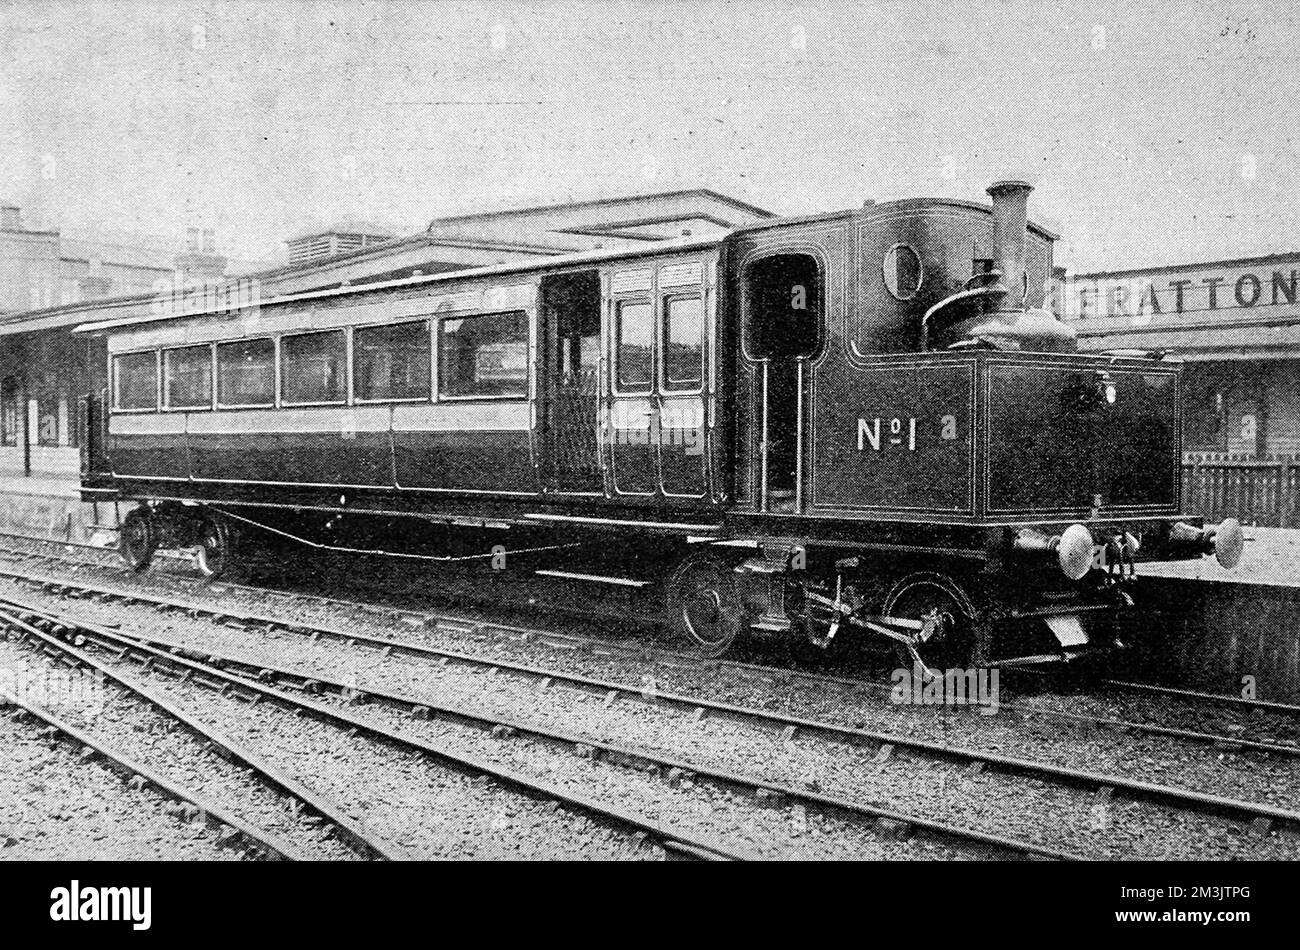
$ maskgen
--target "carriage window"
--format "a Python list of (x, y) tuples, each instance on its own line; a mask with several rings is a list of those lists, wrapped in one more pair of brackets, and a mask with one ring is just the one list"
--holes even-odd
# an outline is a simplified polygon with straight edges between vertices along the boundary
[(209, 345), (199, 345), (163, 351), (163, 358), (165, 406), (170, 409), (187, 409), (210, 408), (212, 396), (212, 353)]
[(287, 403), (319, 403), (344, 402), (346, 392), (346, 343), (343, 329), (316, 333), (288, 336), (281, 338), (281, 388), (282, 400)]
[(698, 390), (702, 384), (703, 352), (703, 306), (700, 296), (687, 297), (670, 297), (665, 300), (663, 336), (663, 389), (671, 391)]
[(528, 320), (524, 311), (441, 320), (439, 344), (439, 393), (451, 397), (526, 397), (528, 390)]
[(157, 359), (155, 351), (120, 355), (114, 358), (114, 404), (119, 409), (128, 410), (155, 409), (157, 405)]
[(259, 338), (217, 344), (217, 374), (218, 404), (224, 406), (272, 406), (274, 402), (275, 378), (275, 344), (271, 338)]
[(427, 322), (421, 321), (388, 326), (380, 326), (353, 330), (353, 375), (356, 398), (366, 400), (428, 399), (431, 390), (430, 373), (430, 337)]
[(619, 389), (626, 392), (639, 391), (649, 392), (651, 385), (652, 306), (647, 302), (625, 302), (618, 303), (616, 323), (616, 370)]
[(809, 357), (816, 351), (820, 335), (822, 303), (821, 276), (816, 259), (807, 254), (779, 254), (757, 260), (747, 270), (747, 349), (754, 357), (778, 360)]

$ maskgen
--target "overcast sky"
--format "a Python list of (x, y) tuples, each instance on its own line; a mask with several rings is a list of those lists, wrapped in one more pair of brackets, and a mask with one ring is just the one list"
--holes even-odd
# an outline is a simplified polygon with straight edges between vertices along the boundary
[(1064, 234), (1056, 259), (1077, 269), (1138, 266), (1300, 249), (1300, 14), (1295, 3), (1216, 3), (884, 2), (857, 4), (651, 3), (213, 2), (200, 3), (10, 3), (0, 6), (0, 196), (71, 236), (92, 228), (181, 235), (188, 225), (214, 228), (223, 251), (245, 258), (275, 255), (286, 237), (308, 225), (345, 217), (372, 219), (412, 232), (439, 214), (703, 185), (785, 214), (830, 210), (896, 197), (942, 195), (979, 199), (993, 179), (1022, 174), (1036, 183), (1031, 214)]

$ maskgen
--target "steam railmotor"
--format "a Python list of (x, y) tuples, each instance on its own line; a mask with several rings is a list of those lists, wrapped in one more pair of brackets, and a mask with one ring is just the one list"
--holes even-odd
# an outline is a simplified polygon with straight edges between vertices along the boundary
[(995, 183), (990, 206), (955, 200), (905, 200), (742, 227), (721, 238), (660, 241), (640, 251), (597, 252), (335, 289), (77, 328), (106, 340), (109, 387), (86, 398), (82, 497), (136, 503), (122, 523), (120, 548), (131, 566), (143, 569), (159, 546), (194, 546), (209, 572), (230, 564), (236, 535), (439, 562), (499, 550), (538, 574), (635, 587), (662, 598), (668, 620), (700, 651), (718, 656), (751, 628), (820, 646), (868, 635), (929, 666), (1070, 658), (1116, 641), (1140, 562), (1214, 555), (1229, 567), (1241, 557), (1242, 529), (1232, 520), (1209, 526), (1180, 508), (1180, 365), (1157, 354), (1076, 352), (1073, 332), (1047, 309), (1055, 235), (1027, 219), (1028, 184)]

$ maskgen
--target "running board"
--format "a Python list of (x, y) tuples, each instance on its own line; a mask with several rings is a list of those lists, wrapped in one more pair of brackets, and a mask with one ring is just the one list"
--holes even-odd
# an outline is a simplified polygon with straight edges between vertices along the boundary
[(647, 587), (653, 582), (619, 577), (597, 575), (557, 570), (542, 569), (533, 571), (537, 575), (572, 580), (576, 580), (620, 586), (639, 588)]

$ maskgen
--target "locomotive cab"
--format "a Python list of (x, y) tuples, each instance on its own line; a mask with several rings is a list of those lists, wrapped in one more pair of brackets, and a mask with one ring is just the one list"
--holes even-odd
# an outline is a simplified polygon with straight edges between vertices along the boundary
[(1075, 332), (1048, 310), (1054, 234), (1027, 219), (1028, 184), (1011, 180), (990, 186), (991, 207), (953, 200), (908, 200), (740, 232), (731, 247), (741, 341), (737, 363), (737, 505), (730, 518), (737, 531), (764, 537), (763, 554), (740, 567), (759, 579), (760, 627), (792, 626), (821, 646), (850, 629), (881, 635), (921, 664), (1066, 659), (1117, 641), (1117, 616), (1133, 603), (1127, 591), (1141, 560), (1200, 556), (1213, 549), (1230, 565), (1240, 553), (1240, 528), (1235, 522), (1209, 528), (1181, 513), (1180, 365), (1164, 359), (1077, 352)]

